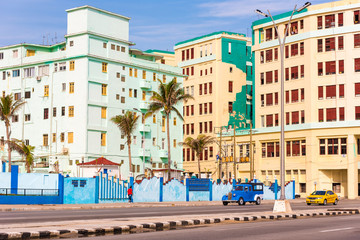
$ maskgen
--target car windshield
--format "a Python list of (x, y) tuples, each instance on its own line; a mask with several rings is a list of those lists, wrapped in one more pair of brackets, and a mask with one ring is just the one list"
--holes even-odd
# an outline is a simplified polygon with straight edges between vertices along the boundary
[(326, 191), (315, 191), (310, 195), (325, 195)]

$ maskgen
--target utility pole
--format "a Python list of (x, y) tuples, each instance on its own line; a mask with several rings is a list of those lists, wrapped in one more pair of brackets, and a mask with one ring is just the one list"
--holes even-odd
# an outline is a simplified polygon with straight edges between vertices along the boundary
[(233, 170), (234, 180), (238, 179), (235, 177), (237, 177), (236, 174), (236, 132), (235, 134), (236, 128), (235, 124), (234, 122), (234, 127), (233, 142)]
[(250, 168), (250, 179), (253, 179), (254, 177), (254, 161), (253, 156), (252, 139), (252, 132), (253, 134), (252, 127), (252, 123), (250, 119), (250, 143), (249, 148), (250, 154), (249, 152)]
[(222, 159), (221, 155), (222, 156), (221, 152), (222, 148), (222, 127), (220, 127), (220, 143), (219, 158), (219, 168), (218, 172), (219, 171), (218, 175), (218, 179), (221, 179), (221, 173), (222, 163)]

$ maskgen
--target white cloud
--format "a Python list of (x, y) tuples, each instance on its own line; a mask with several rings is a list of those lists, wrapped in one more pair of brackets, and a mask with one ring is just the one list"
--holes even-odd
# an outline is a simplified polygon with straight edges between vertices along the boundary
[[(253, 14), (255, 9), (260, 9), (264, 12), (267, 12), (267, 8), (273, 13), (285, 12), (290, 11), (294, 8), (295, 4), (299, 7), (303, 5), (307, 0), (280, 0), (276, 1), (262, 0), (251, 0), (253, 1), (245, 0), (227, 0), (229, 1), (217, 2), (209, 2), (198, 5), (199, 8), (202, 9), (202, 13), (200, 15), (204, 17), (246, 17)], [(325, 2), (322, 0), (314, 0), (316, 1), (311, 1), (312, 3), (317, 2)]]

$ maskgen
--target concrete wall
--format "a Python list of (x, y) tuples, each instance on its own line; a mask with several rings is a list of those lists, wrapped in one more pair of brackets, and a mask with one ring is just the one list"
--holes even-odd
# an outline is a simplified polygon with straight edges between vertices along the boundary
[(64, 204), (85, 204), (98, 203), (98, 178), (65, 178), (64, 181)]
[(134, 202), (159, 202), (160, 196), (160, 178), (155, 178), (155, 177), (150, 179), (145, 179), (139, 184), (135, 183), (133, 187), (133, 198)]
[(163, 200), (164, 202), (177, 201), (186, 201), (186, 186), (177, 180), (175, 179), (172, 180), (164, 185), (163, 188)]

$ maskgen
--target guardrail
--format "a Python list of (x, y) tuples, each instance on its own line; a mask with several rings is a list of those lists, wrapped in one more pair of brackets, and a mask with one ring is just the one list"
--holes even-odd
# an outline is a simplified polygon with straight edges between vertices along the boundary
[(0, 196), (3, 195), (7, 196), (11, 195), (30, 196), (59, 196), (59, 189), (29, 189), (11, 188), (0, 188)]

